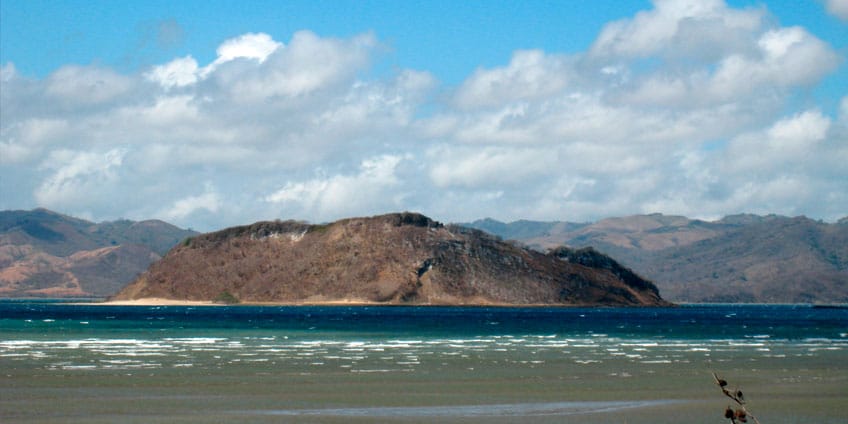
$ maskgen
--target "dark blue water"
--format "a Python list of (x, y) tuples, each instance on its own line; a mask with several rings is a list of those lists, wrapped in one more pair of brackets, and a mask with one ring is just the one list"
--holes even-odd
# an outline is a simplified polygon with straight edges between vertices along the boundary
[(177, 330), (208, 329), (281, 330), (393, 335), (414, 334), (423, 336), (535, 334), (578, 334), (601, 333), (619, 337), (654, 337), (680, 339), (742, 338), (748, 336), (764, 336), (781, 339), (844, 339), (848, 330), (848, 308), (823, 308), (806, 305), (699, 305), (670, 308), (538, 308), (466, 307), (280, 306), (113, 306), (20, 301), (0, 301), (0, 330), (9, 335), (18, 332), (30, 332), (36, 329), (52, 332), (71, 332), (96, 328), (102, 330)]

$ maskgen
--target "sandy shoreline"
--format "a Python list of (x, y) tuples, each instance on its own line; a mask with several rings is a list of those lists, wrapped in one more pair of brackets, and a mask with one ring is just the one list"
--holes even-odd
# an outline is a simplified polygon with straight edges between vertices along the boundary
[(160, 298), (140, 298), (142, 299), (124, 300), (109, 300), (101, 302), (86, 303), (93, 305), (128, 306), (204, 306), (223, 305), (209, 301), (195, 301), (179, 300)]
[(241, 305), (250, 306), (326, 306), (343, 305), (355, 306), (390, 305), (385, 303), (357, 300), (310, 301), (296, 302), (244, 302), (233, 304), (228, 304), (210, 301), (200, 301), (180, 300), (161, 298), (140, 298), (142, 299), (124, 300), (109, 300), (102, 302), (85, 303), (89, 305), (122, 306), (237, 306)]
[(546, 304), (506, 304), (490, 302), (480, 303), (447, 303), (415, 304), (380, 302), (358, 299), (320, 300), (309, 300), (290, 302), (244, 302), (229, 304), (211, 301), (196, 301), (161, 298), (141, 298), (130, 300), (108, 300), (100, 302), (78, 303), (88, 305), (121, 306), (388, 306), (448, 306), (471, 307), (561, 307), (568, 308), (588, 306), (598, 306), (596, 305), (568, 305)]

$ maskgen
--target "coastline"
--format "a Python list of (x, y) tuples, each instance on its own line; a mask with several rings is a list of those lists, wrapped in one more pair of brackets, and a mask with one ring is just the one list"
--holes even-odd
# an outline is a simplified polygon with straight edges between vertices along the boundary
[(0, 297), (0, 302), (27, 302), (50, 303), (78, 305), (133, 306), (390, 306), (433, 306), (486, 307), (516, 307), (520, 308), (547, 307), (577, 308), (584, 307), (602, 307), (655, 308), (713, 306), (719, 307), (726, 306), (766, 306), (805, 307), (821, 309), (843, 309), (848, 308), (848, 303), (762, 303), (680, 302), (670, 302), (666, 305), (634, 305), (626, 306), (579, 304), (515, 304), (488, 302), (472, 303), (398, 303), (380, 302), (357, 299), (327, 300), (313, 300), (278, 302), (262, 302), (246, 301), (228, 304), (220, 302), (180, 300), (164, 298), (144, 298), (128, 300), (112, 300), (101, 298), (54, 298), (32, 297)]
[(108, 300), (101, 302), (86, 303), (86, 305), (122, 306), (221, 306), (225, 304), (221, 303), (217, 303), (210, 301), (198, 301), (178, 300), (162, 298), (139, 298), (141, 299), (125, 300)]
[[(420, 303), (406, 303), (382, 302), (358, 299), (314, 300), (267, 302), (256, 302), (248, 301), (236, 303), (227, 303), (211, 301), (203, 301), (181, 300), (162, 298), (140, 298), (129, 300), (107, 300), (100, 302), (85, 303), (85, 305), (124, 306), (373, 306), (396, 307), (477, 307), (516, 308), (570, 308), (593, 307), (606, 307), (615, 308), (619, 307), (636, 308), (658, 308), (677, 307), (678, 305), (670, 303), (663, 305), (609, 305), (587, 304), (558, 304), (536, 303), (525, 304), (511, 303), (503, 303), (484, 301), (472, 303), (452, 302)], [(69, 304), (76, 304), (74, 301)]]
[(85, 303), (89, 305), (120, 306), (365, 306), (394, 305), (389, 303), (367, 301), (363, 300), (347, 299), (327, 301), (274, 302), (250, 302), (228, 303), (209, 301), (201, 301), (181, 300), (162, 298), (142, 298), (130, 300), (108, 300), (100, 302)]

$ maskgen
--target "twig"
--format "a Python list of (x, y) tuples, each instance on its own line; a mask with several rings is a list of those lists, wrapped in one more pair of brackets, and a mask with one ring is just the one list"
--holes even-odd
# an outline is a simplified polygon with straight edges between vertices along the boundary
[(742, 391), (737, 388), (732, 390), (728, 389), (728, 384), (726, 380), (722, 379), (714, 372), (712, 374), (716, 383), (719, 387), (724, 395), (733, 400), (739, 406), (735, 410), (729, 406), (726, 409), (724, 414), (725, 418), (730, 419), (733, 424), (742, 423), (746, 423), (748, 418), (751, 418), (756, 424), (760, 424), (757, 418), (748, 411), (745, 406), (746, 401), (745, 400)]

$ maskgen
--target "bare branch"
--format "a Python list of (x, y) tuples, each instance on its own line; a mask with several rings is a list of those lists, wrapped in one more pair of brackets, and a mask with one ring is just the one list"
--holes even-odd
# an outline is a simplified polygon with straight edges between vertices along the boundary
[(732, 390), (728, 389), (728, 382), (717, 375), (714, 371), (712, 374), (716, 384), (720, 389), (724, 395), (733, 400), (739, 407), (735, 410), (730, 406), (727, 407), (724, 414), (724, 417), (730, 420), (732, 424), (743, 423), (747, 423), (749, 418), (756, 424), (760, 424), (757, 418), (746, 409), (744, 396), (741, 390), (737, 387)]

